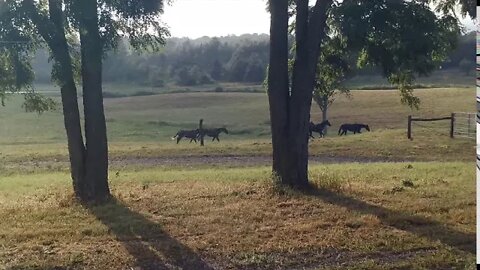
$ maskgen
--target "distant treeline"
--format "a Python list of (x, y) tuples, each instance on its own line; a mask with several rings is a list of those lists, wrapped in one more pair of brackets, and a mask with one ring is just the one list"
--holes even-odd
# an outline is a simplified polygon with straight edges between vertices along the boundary
[[(193, 40), (185, 38), (170, 38), (162, 52), (152, 54), (148, 53), (139, 54), (131, 49), (126, 42), (122, 42), (118, 49), (109, 53), (104, 61), (103, 77), (105, 82), (116, 83), (130, 83), (156, 87), (160, 87), (170, 83), (183, 86), (210, 84), (214, 82), (236, 82), (259, 83), (264, 80), (268, 63), (269, 51), (269, 35), (246, 34), (239, 36), (231, 36), (215, 38), (205, 37)], [(475, 60), (475, 47), (476, 41), (474, 32), (460, 36), (458, 47), (442, 65), (442, 69), (459, 69), (467, 70), (470, 66), (473, 72)], [(46, 51), (40, 50), (37, 54), (34, 64), (37, 82), (42, 83), (50, 82), (51, 65), (48, 60), (48, 55)], [(376, 68), (355, 70), (356, 75), (375, 75), (379, 73)]]

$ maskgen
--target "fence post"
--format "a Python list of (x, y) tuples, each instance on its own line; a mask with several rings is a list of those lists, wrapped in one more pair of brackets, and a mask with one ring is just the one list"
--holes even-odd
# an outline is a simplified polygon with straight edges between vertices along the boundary
[(470, 113), (466, 114), (468, 115), (468, 125), (467, 132), (467, 136), (470, 137), (471, 121), (471, 115)]
[(412, 140), (411, 131), (412, 116), (410, 114), (408, 117), (407, 135), (407, 138), (411, 140)]
[(199, 128), (200, 140), (201, 146), (204, 146), (204, 141), (203, 126), (203, 119), (200, 119), (199, 124)]
[(450, 138), (454, 138), (454, 127), (455, 117), (455, 113), (451, 113), (450, 129)]

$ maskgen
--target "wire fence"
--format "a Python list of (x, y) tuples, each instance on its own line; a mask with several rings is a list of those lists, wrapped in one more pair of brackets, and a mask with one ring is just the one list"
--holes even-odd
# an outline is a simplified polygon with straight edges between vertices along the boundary
[(474, 113), (462, 112), (458, 112), (454, 113), (455, 118), (454, 121), (454, 136), (457, 137), (462, 137), (467, 138), (476, 139), (476, 124), (478, 120), (478, 114)]

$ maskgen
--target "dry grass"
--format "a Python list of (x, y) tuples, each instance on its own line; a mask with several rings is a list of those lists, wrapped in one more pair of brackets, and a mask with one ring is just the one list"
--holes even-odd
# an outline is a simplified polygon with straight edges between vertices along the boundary
[[(178, 170), (154, 168), (140, 171), (125, 171), (111, 179), (114, 199), (106, 205), (85, 207), (76, 204), (70, 195), (68, 175), (61, 173), (10, 176), (0, 178), (0, 247), (0, 264), (9, 269), (79, 269), (124, 269), (135, 266), (150, 269), (298, 269), (304, 267), (311, 269), (455, 269), (474, 268), (475, 206), (474, 167), (464, 163), (407, 163), (379, 164), (353, 164), (314, 166), (311, 171), (311, 178), (316, 190), (306, 194), (276, 188), (269, 183), (269, 168), (203, 169)], [(404, 184), (408, 179), (414, 187)]]

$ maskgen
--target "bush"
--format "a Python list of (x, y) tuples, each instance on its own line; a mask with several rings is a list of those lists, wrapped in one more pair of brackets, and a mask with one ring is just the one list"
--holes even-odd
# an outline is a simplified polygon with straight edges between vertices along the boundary
[(224, 92), (224, 89), (223, 88), (219, 86), (220, 87), (217, 87), (213, 90), (216, 92)]

